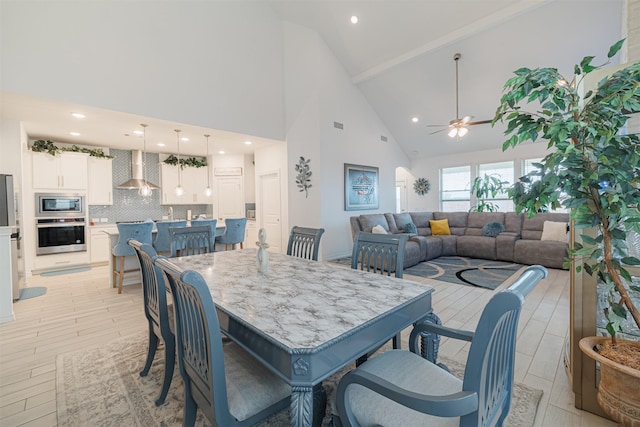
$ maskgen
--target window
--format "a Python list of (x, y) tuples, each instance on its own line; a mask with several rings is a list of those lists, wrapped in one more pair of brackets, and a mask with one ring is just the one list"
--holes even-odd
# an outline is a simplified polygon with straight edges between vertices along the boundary
[[(523, 176), (528, 174), (531, 172), (540, 170), (533, 165), (535, 163), (540, 163), (542, 160), (542, 158), (536, 158), (534, 159), (527, 159), (523, 160), (522, 170), (522, 174)], [(533, 177), (534, 181), (539, 179), (539, 177)]]
[[(503, 186), (505, 189), (511, 186), (514, 181), (514, 167), (512, 161), (503, 162), (486, 164), (480, 164), (478, 167), (478, 177), (484, 177), (485, 175), (494, 176), (504, 182)], [(508, 212), (514, 210), (514, 205), (511, 199), (509, 199), (505, 190), (494, 197), (485, 199), (498, 206), (497, 210), (501, 212)]]
[(441, 169), (441, 210), (446, 212), (459, 211), (468, 211), (471, 205), (470, 200), (471, 166), (461, 166), (459, 167), (445, 168)]

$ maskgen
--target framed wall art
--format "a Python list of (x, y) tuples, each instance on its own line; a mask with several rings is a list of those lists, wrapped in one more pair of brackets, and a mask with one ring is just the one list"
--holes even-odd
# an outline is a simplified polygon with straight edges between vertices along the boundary
[(345, 211), (356, 210), (370, 210), (379, 208), (379, 171), (378, 167), (374, 167), (350, 164), (344, 164), (345, 202)]

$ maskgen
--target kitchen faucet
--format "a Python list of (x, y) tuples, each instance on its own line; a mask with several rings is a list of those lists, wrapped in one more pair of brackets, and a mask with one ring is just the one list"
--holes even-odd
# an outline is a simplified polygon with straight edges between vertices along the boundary
[(168, 208), (168, 216), (170, 221), (173, 221), (174, 217), (173, 216), (173, 208), (174, 207), (170, 206)]

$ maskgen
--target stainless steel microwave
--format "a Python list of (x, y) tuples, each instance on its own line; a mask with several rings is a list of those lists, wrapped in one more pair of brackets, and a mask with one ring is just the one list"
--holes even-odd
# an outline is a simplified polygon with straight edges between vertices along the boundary
[(35, 202), (36, 206), (35, 213), (36, 217), (45, 218), (70, 217), (84, 217), (85, 213), (85, 197), (83, 194), (73, 193), (58, 194), (50, 193), (35, 193)]

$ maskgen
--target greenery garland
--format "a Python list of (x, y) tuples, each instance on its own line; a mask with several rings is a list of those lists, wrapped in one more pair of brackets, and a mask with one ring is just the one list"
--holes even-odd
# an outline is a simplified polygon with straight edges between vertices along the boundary
[(179, 164), (181, 168), (188, 167), (194, 167), (198, 168), (207, 166), (207, 161), (205, 157), (199, 158), (194, 157), (182, 158), (178, 159), (175, 155), (170, 155), (163, 161), (165, 164), (174, 165), (174, 166)]
[(89, 149), (80, 147), (73, 145), (70, 147), (57, 147), (52, 140), (35, 140), (31, 148), (33, 152), (45, 152), (49, 154), (54, 156), (62, 152), (75, 152), (84, 153), (88, 154), (93, 157), (102, 158), (112, 159), (115, 157), (110, 155), (105, 154), (102, 148), (94, 149)]

